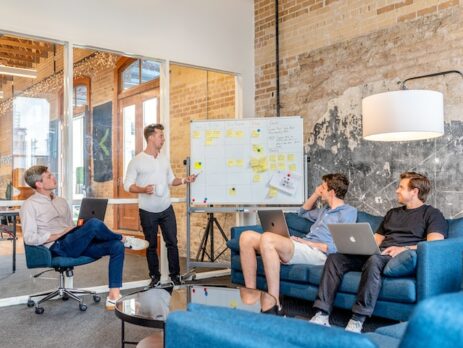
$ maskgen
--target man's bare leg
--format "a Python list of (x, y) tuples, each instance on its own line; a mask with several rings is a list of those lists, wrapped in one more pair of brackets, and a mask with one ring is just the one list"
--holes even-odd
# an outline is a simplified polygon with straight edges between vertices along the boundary
[(251, 230), (241, 233), (239, 242), (240, 246), (240, 259), (244, 278), (246, 287), (256, 289), (257, 260), (256, 259), (257, 251), (259, 251), (259, 247), (262, 234)]
[(280, 268), (280, 262), (288, 262), (292, 257), (294, 253), (294, 246), (292, 240), (273, 233), (266, 232), (262, 235), (261, 240), (260, 248), (263, 261), (264, 267), (268, 288), (268, 293), (275, 297), (279, 307)]

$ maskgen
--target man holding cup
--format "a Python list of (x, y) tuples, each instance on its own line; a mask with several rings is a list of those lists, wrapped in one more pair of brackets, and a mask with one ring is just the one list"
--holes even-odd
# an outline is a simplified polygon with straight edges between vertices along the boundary
[(159, 226), (166, 244), (169, 267), (169, 276), (175, 285), (180, 285), (180, 277), (179, 256), (177, 242), (177, 230), (176, 219), (170, 196), (169, 186), (175, 186), (196, 181), (196, 176), (192, 175), (184, 178), (178, 178), (174, 175), (168, 158), (160, 152), (165, 141), (163, 124), (150, 124), (144, 128), (144, 135), (147, 144), (145, 149), (134, 157), (128, 165), (124, 184), (124, 189), (129, 192), (138, 194), (140, 221), (145, 238), (150, 243), (147, 252), (147, 259), (151, 281), (149, 287), (154, 287), (160, 282), (159, 262), (157, 254), (157, 235)]

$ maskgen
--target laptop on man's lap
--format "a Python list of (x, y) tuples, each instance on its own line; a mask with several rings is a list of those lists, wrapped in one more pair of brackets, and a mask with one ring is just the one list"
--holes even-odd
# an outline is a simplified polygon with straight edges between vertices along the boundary
[(78, 220), (77, 221), (77, 226), (81, 226), (87, 221), (92, 218), (96, 218), (102, 221), (104, 221), (106, 210), (107, 209), (108, 199), (94, 198), (83, 198), (81, 203)]
[(258, 214), (260, 222), (264, 232), (271, 232), (279, 235), (283, 237), (290, 238), (289, 232), (284, 214), (282, 210), (258, 210)]
[(376, 243), (373, 232), (369, 223), (351, 223), (349, 224), (328, 224), (329, 230), (332, 236), (338, 253), (357, 255), (372, 255), (381, 253)]

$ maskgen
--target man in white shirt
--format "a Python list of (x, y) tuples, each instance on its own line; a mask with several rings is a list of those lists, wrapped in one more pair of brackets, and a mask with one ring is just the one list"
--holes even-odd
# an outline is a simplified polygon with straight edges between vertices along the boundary
[(168, 158), (160, 152), (165, 141), (163, 124), (152, 124), (145, 127), (144, 134), (147, 144), (145, 149), (134, 157), (129, 163), (124, 183), (124, 190), (138, 194), (140, 222), (146, 239), (149, 243), (147, 251), (147, 259), (151, 280), (150, 287), (156, 286), (160, 279), (159, 262), (157, 254), (157, 235), (159, 226), (166, 243), (170, 278), (175, 285), (180, 284), (180, 277), (179, 256), (177, 242), (177, 230), (175, 213), (171, 203), (169, 187), (194, 182), (197, 176), (193, 175), (183, 178), (178, 178), (174, 175)]
[(42, 245), (50, 249), (53, 256), (72, 257), (86, 256), (96, 259), (106, 255), (110, 257), (108, 269), (109, 275), (109, 292), (106, 302), (106, 309), (113, 310), (116, 302), (120, 297), (120, 288), (122, 284), (122, 279), (124, 256), (124, 247), (139, 250), (145, 249), (148, 245), (146, 241), (131, 237), (126, 237), (113, 232), (101, 221), (95, 218), (90, 219), (81, 226), (74, 225), (70, 208), (65, 199), (55, 196), (53, 192), (57, 186), (56, 178), (46, 166), (36, 165), (28, 169), (25, 173), (25, 182), (37, 192), (24, 202), (20, 212), (22, 231), (25, 244), (30, 245)]

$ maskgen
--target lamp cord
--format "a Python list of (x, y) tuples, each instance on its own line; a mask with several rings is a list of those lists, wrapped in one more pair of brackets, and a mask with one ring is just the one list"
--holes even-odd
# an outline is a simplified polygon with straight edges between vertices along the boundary
[(429, 74), (413, 77), (405, 79), (402, 83), (401, 81), (401, 87), (399, 87), (403, 90), (406, 90), (407, 88), (405, 85), (405, 83), (411, 80), (419, 79), (424, 78), (437, 76), (442, 75), (450, 74), (454, 73), (459, 74), (463, 79), (463, 73), (457, 70), (448, 70), (450, 71), (446, 71)]

